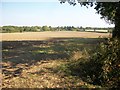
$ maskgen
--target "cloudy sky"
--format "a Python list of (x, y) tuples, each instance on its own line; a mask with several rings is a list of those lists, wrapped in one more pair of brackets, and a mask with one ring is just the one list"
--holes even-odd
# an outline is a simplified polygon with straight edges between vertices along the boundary
[(114, 25), (110, 25), (103, 20), (105, 19), (100, 19), (101, 16), (97, 14), (96, 15), (96, 10), (94, 10), (94, 7), (90, 8), (92, 7), (87, 8), (85, 7), (81, 7), (78, 3), (76, 6), (72, 6), (67, 3), (63, 4), (60, 4), (58, 0), (19, 0), (2, 0), (1, 5), (2, 5), (0, 17), (2, 18), (2, 22), (1, 25), (7, 25), (24, 26), (41, 26), (45, 25), (50, 26), (73, 26), (94, 27), (114, 27)]

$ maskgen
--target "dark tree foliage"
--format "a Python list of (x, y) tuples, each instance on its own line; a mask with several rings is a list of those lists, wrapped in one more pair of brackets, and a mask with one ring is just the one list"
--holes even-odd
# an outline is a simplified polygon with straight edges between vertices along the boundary
[[(108, 23), (112, 23), (115, 24), (115, 27), (113, 31), (113, 37), (115, 37), (120, 38), (120, 1), (118, 2), (97, 2), (97, 0), (94, 0), (90, 1), (92, 0), (87, 0), (87, 2), (80, 2), (82, 0), (77, 0), (78, 2), (79, 3), (80, 3), (81, 6), (87, 6), (85, 7), (91, 6), (92, 7), (95, 3), (95, 8), (93, 9), (96, 9), (97, 13), (101, 15), (101, 18), (104, 18)], [(76, 1), (74, 0), (59, 0), (61, 4), (62, 3), (68, 2), (69, 4), (74, 6), (75, 4), (76, 6)]]
[(101, 2), (97, 3), (99, 2), (95, 3), (96, 5), (95, 9), (97, 10), (97, 13), (102, 15), (101, 19), (102, 18), (103, 18), (107, 21), (111, 23), (114, 23), (115, 25), (115, 29), (113, 31), (113, 37), (115, 37), (120, 38), (120, 2), (105, 2), (107, 3), (103, 2), (105, 3)]

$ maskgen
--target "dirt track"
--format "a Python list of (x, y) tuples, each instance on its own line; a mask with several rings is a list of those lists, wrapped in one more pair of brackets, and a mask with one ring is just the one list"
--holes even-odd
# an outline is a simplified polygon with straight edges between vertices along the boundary
[(102, 33), (88, 32), (82, 32), (68, 31), (53, 32), (47, 31), (49, 32), (30, 32), (16, 33), (2, 33), (2, 41), (14, 41), (18, 40), (16, 41), (27, 40), (46, 40), (52, 38), (71, 38), (73, 37), (78, 38), (76, 37), (81, 38), (93, 38), (104, 37), (108, 37), (109, 35), (109, 33)]

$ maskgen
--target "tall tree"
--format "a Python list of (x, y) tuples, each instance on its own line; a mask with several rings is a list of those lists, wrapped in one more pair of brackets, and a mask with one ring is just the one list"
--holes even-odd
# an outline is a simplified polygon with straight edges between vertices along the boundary
[[(101, 15), (102, 17), (100, 18), (104, 18), (108, 23), (112, 23), (115, 24), (115, 27), (112, 33), (112, 36), (115, 37), (119, 38), (120, 40), (120, 2), (119, 0), (116, 1), (119, 1), (119, 2), (97, 2), (97, 0), (85, 0), (83, 1), (88, 1), (86, 2), (82, 2), (83, 0), (77, 0), (78, 2), (78, 4), (79, 2), (81, 6), (87, 6), (85, 7), (91, 6), (92, 7), (95, 3), (95, 8), (93, 9), (96, 9), (97, 13)], [(76, 6), (76, 1), (74, 0), (59, 0), (61, 4), (62, 3), (68, 2), (69, 4), (74, 6), (75, 4)]]

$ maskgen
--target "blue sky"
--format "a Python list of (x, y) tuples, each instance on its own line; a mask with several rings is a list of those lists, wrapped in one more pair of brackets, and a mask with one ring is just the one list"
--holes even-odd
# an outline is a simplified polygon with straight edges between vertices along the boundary
[(45, 26), (43, 25), (52, 26), (73, 26), (94, 27), (114, 27), (114, 25), (110, 25), (103, 20), (105, 19), (100, 19), (100, 15), (96, 14), (96, 12), (93, 7), (91, 8), (81, 7), (79, 4), (75, 6), (72, 6), (67, 3), (63, 4), (60, 4), (59, 1), (55, 0), (48, 1), (48, 0), (45, 1), (41, 0), (26, 0), (22, 1), (22, 0), (18, 2), (18, 0), (2, 0), (2, 14), (0, 14), (0, 17), (2, 17), (2, 21), (1, 25), (7, 25), (24, 26)]

